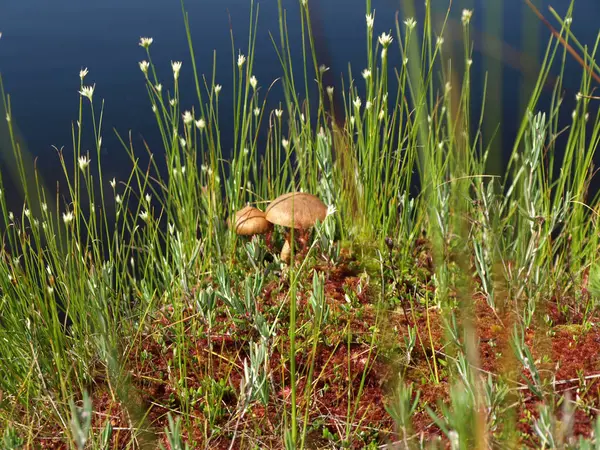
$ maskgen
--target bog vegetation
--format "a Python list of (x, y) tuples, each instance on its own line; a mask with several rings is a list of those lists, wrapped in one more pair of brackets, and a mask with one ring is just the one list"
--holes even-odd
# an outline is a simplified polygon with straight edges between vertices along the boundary
[[(598, 262), (598, 198), (589, 191), (600, 133), (600, 116), (592, 111), (596, 47), (586, 48), (570, 32), (572, 5), (565, 18), (554, 16), (558, 34), (551, 36), (504, 174), (488, 176), (486, 168), (492, 136), (481, 132), (489, 108), (485, 97), (471, 98), (471, 10), (462, 11), (463, 54), (446, 54), (442, 39), (450, 16), (434, 26), (428, 1), (423, 19), (399, 19), (395, 30), (378, 30), (376, 14), (367, 0), (365, 66), (333, 87), (323, 83), (324, 68), (316, 58), (308, 1), (286, 13), (279, 4), (279, 28), (272, 36), (274, 51), (281, 65), (282, 102), (276, 110), (265, 109), (272, 80), (258, 80), (253, 74), (258, 6), (253, 5), (248, 47), (240, 51), (232, 39), (234, 85), (233, 124), (219, 122), (220, 86), (215, 74), (198, 74), (187, 15), (184, 20), (196, 92), (179, 92), (180, 62), (172, 62), (172, 72), (159, 74), (151, 58), (152, 38), (139, 41), (145, 56), (140, 65), (162, 142), (148, 146), (146, 160), (125, 135), (119, 140), (132, 159), (129, 179), (109, 180), (102, 172), (103, 106), (85, 69), (80, 74), (79, 115), (72, 124), (72, 147), (57, 152), (65, 173), (58, 190), (45, 188), (24, 158), (11, 121), (11, 101), (1, 85), (7, 123), (24, 194), (23, 209), (10, 210), (4, 186), (0, 202), (4, 224), (0, 266), (0, 411), (3, 448), (71, 448), (75, 449), (150, 448), (598, 448), (598, 362), (600, 281)], [(324, 203), (313, 225), (300, 228), (265, 225), (266, 235), (236, 235), (235, 213), (250, 204), (263, 211), (275, 197), (292, 192), (312, 193)], [(582, 57), (580, 93), (569, 121), (561, 119), (564, 90), (561, 82), (569, 47)], [(287, 20), (301, 22), (302, 42), (289, 42)], [(221, 144), (223, 133), (233, 133), (233, 151), (226, 155)], [(292, 53), (301, 52), (303, 67), (292, 67)], [(388, 63), (391, 53), (400, 54), (402, 63), (394, 68)], [(470, 107), (481, 103), (482, 117), (474, 117)], [(88, 152), (81, 143), (90, 137), (96, 146)], [(538, 105), (542, 96), (551, 100), (544, 111)]]

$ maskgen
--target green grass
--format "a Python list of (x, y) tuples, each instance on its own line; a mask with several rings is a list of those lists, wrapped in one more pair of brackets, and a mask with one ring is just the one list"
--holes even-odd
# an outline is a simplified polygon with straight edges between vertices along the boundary
[[(10, 99), (0, 79), (7, 129), (23, 191), (23, 210), (10, 212), (0, 177), (3, 241), (0, 262), (0, 411), (3, 448), (36, 448), (42, 443), (60, 448), (373, 448), (395, 442), (403, 448), (435, 448), (449, 442), (450, 448), (599, 448), (600, 443), (580, 432), (598, 430), (595, 374), (600, 367), (583, 359), (594, 358), (600, 295), (598, 263), (598, 197), (588, 192), (593, 172), (592, 162), (600, 137), (600, 115), (592, 113), (593, 76), (582, 67), (580, 93), (570, 123), (559, 120), (564, 94), (562, 82), (568, 54), (562, 43), (551, 37), (506, 169), (500, 176), (486, 173), (498, 123), (486, 121), (489, 100), (471, 96), (471, 12), (462, 13), (463, 52), (450, 55), (442, 40), (452, 12), (438, 25), (427, 2), (424, 18), (399, 21), (391, 34), (376, 33), (377, 18), (367, 0), (365, 68), (355, 68), (335, 88), (322, 84), (326, 68), (317, 61), (309, 7), (302, 2), (290, 12), (279, 6), (279, 33), (271, 38), (281, 69), (282, 103), (275, 111), (265, 109), (272, 80), (255, 80), (253, 70), (259, 10), (253, 3), (246, 49), (240, 50), (231, 34), (233, 86), (220, 87), (216, 73), (201, 75), (197, 70), (188, 18), (182, 4), (185, 25), (196, 88), (193, 110), (181, 111), (180, 104), (191, 104), (194, 92), (180, 92), (178, 62), (171, 73), (158, 73), (151, 56), (151, 40), (141, 40), (145, 63), (140, 64), (163, 147), (143, 166), (127, 135), (118, 138), (132, 160), (128, 179), (108, 181), (102, 171), (103, 102), (93, 92), (87, 71), (80, 73), (79, 115), (72, 127), (72, 147), (58, 152), (64, 172), (58, 191), (47, 190), (25, 157), (11, 119)], [(331, 209), (327, 218), (313, 229), (306, 253), (294, 243), (292, 265), (283, 264), (272, 250), (283, 243), (283, 230), (276, 229), (269, 247), (263, 237), (241, 238), (226, 223), (246, 202), (262, 207), (279, 194), (300, 190), (317, 194)], [(570, 32), (570, 21), (557, 17), (560, 35), (576, 48), (596, 74), (595, 49), (582, 46)], [(302, 38), (298, 46), (288, 38), (287, 20), (301, 21)], [(234, 124), (219, 123), (219, 108), (233, 107)], [(220, 142), (223, 133), (233, 133), (233, 152), (226, 155)], [(233, 105), (220, 105), (220, 89), (233, 90)], [(551, 109), (539, 112), (538, 101), (551, 95)], [(389, 54), (400, 52), (402, 66), (390, 67)], [(343, 111), (333, 110), (334, 96), (343, 99)], [(81, 145), (86, 139), (96, 143), (88, 155)], [(483, 104), (481, 117), (474, 117), (470, 107)], [(552, 92), (542, 88), (558, 72)], [(268, 131), (264, 148), (258, 136), (261, 130)], [(580, 360), (568, 360), (568, 352), (579, 352)], [(291, 66), (301, 52), (302, 68)], [(558, 373), (577, 374), (557, 380)]]

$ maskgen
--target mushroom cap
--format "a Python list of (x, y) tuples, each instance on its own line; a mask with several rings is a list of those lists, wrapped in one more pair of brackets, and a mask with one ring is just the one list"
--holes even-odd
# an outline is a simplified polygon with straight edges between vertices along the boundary
[(317, 197), (311, 194), (299, 192), (292, 192), (281, 196), (272, 201), (267, 208), (265, 212), (265, 216), (266, 220), (274, 224), (290, 228), (305, 229), (313, 227), (317, 220), (323, 221), (327, 214), (327, 206)]
[(235, 214), (235, 232), (239, 235), (246, 235), (263, 234), (267, 232), (272, 225), (265, 219), (265, 213), (257, 208), (248, 205)]

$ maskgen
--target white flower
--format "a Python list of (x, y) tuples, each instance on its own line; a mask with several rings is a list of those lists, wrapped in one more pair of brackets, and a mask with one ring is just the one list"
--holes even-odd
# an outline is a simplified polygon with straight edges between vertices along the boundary
[(355, 107), (356, 108), (360, 108), (361, 104), (362, 104), (361, 100), (359, 96), (357, 96), (354, 101), (353, 103)]
[(244, 148), (243, 150), (243, 154), (246, 155), (248, 155), (249, 151), (249, 150), (248, 148)]
[(142, 61), (138, 63), (141, 71), (145, 74), (147, 74), (149, 66), (150, 66), (149, 62), (145, 60)]
[(144, 47), (142, 48), (148, 49), (149, 47), (153, 42), (153, 38), (151, 37), (141, 37), (140, 39), (139, 46)]
[(324, 65), (320, 65), (319, 68), (319, 72), (322, 73), (323, 73), (329, 70), (330, 68)]
[(190, 125), (194, 120), (194, 119), (190, 111), (185, 111), (182, 116), (183, 118), (183, 120), (186, 125)]
[(404, 23), (408, 30), (411, 30), (415, 28), (416, 24), (416, 20), (412, 17), (405, 19)]
[(7, 112), (6, 116), (6, 120), (9, 124), (11, 122), (11, 118), (9, 114)]
[(371, 70), (367, 68), (366, 68), (362, 71), (362, 75), (364, 79), (369, 79), (371, 76)]
[(186, 168), (187, 167), (183, 166), (181, 168), (181, 174), (184, 175), (186, 170)]
[(29, 218), (31, 213), (29, 209), (28, 208), (24, 208), (24, 212), (23, 210), (25, 216)]
[(283, 113), (283, 110), (281, 109), (276, 109), (275, 112), (276, 117), (281, 118)]
[(581, 92), (578, 92), (576, 95), (576, 100), (577, 102), (581, 100), (582, 96)]
[(471, 66), (473, 62), (472, 59), (468, 59), (467, 62), (467, 66), (469, 67)]
[(372, 108), (372, 103), (371, 101), (367, 101), (365, 105), (365, 109), (368, 110), (370, 110), (371, 106)]
[(68, 213), (63, 213), (63, 219), (64, 223), (68, 225), (69, 223), (73, 221), (74, 217), (73, 213), (70, 211), (66, 212)]
[(374, 19), (373, 14), (368, 14), (364, 17), (366, 17), (366, 20), (367, 28), (372, 29), (374, 24)]
[(180, 138), (180, 143), (181, 147), (186, 147), (186, 143), (187, 145), (185, 138), (181, 137)]
[(153, 104), (151, 108), (153, 113), (156, 113), (157, 112), (157, 108), (155, 104)]
[(14, 214), (11, 210), (8, 215), (9, 218), (12, 222), (14, 219)]
[(149, 217), (149, 215), (147, 211), (146, 210), (142, 210), (144, 211), (140, 212), (139, 217), (144, 221), (148, 221)]
[(337, 210), (335, 206), (333, 205), (328, 205), (327, 208), (326, 217), (328, 217), (334, 214)]
[(378, 39), (379, 43), (385, 48), (393, 41), (393, 37), (392, 37), (391, 33), (385, 33), (385, 32), (381, 34)]
[(237, 64), (240, 69), (244, 64), (246, 61), (246, 57), (242, 54), (241, 53), (238, 55)]
[(223, 87), (219, 84), (217, 84), (214, 88), (214, 90), (217, 96), (220, 92), (222, 88)]
[(87, 156), (80, 156), (78, 159), (78, 163), (80, 170), (84, 171), (89, 165), (91, 161), (90, 160)]
[(52, 295), (54, 291), (54, 288), (51, 286), (47, 286), (47, 291), (49, 295)]
[(353, 116), (350, 117), (350, 121), (352, 128), (355, 124), (355, 117)]
[(567, 26), (572, 24), (572, 19), (573, 21), (572, 17), (567, 17), (564, 21), (565, 25), (567, 25)]
[(171, 62), (173, 73), (174, 79), (176, 80), (178, 79), (180, 70), (181, 70), (182, 62), (178, 61), (172, 62), (174, 61)]
[(385, 113), (383, 109), (382, 109), (379, 114), (378, 116), (379, 120), (383, 120), (385, 116)]
[(171, 223), (169, 223), (168, 226), (169, 234), (172, 235), (174, 234), (175, 230), (175, 225)]
[(473, 12), (472, 10), (464, 9), (463, 8), (461, 22), (462, 20), (463, 25), (468, 25), (472, 17)]
[(80, 78), (83, 82), (83, 80), (88, 73), (88, 69), (86, 68), (84, 68), (80, 70), (79, 75)]
[(115, 202), (118, 204), (121, 204), (122, 202), (122, 198), (118, 193), (115, 198)]
[(327, 93), (330, 97), (333, 96), (334, 91), (334, 87), (333, 86), (329, 86), (326, 88), (327, 92)]
[(201, 130), (205, 128), (206, 124), (205, 120), (201, 118), (202, 119), (200, 119), (196, 121), (195, 122), (196, 127)]
[(83, 86), (81, 90), (79, 91), (80, 95), (86, 97), (91, 101), (92, 101), (92, 99), (95, 87), (95, 83), (93, 86)]
[(174, 98), (169, 100), (169, 104), (173, 107), (177, 104), (177, 100)]
[(145, 196), (145, 201), (148, 203), (150, 203), (152, 195), (151, 197), (151, 194), (147, 193)]
[(282, 138), (282, 146), (285, 148), (283, 149), (287, 149), (289, 145), (289, 141), (288, 140), (284, 138), (283, 140)]
[(438, 36), (436, 40), (436, 44), (441, 47), (442, 46), (444, 42), (444, 38), (442, 36)]
[(253, 111), (255, 116), (259, 116), (260, 114), (260, 110), (258, 107), (253, 110), (255, 111)]
[(252, 88), (255, 89), (256, 89), (257, 85), (257, 78), (253, 75), (252, 75), (249, 81)]
[(110, 182), (111, 187), (114, 189), (115, 189), (116, 185), (116, 180), (114, 177)]
[(156, 85), (155, 88), (158, 93), (161, 93), (162, 89), (162, 83), (161, 85), (160, 83)]
[(42, 210), (43, 212), (47, 212), (48, 207), (46, 203), (42, 203)]

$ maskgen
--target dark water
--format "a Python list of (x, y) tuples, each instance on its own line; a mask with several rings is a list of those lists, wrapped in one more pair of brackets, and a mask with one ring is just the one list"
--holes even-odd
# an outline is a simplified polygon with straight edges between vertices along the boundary
[[(160, 145), (138, 61), (145, 59), (144, 51), (138, 45), (140, 36), (153, 36), (152, 56), (167, 86), (172, 83), (170, 60), (183, 60), (181, 110), (194, 106), (195, 95), (179, 0), (5, 0), (0, 7), (0, 68), (7, 90), (12, 95), (13, 118), (32, 157), (36, 158), (44, 176), (52, 181), (60, 168), (53, 145), (71, 153), (71, 122), (77, 118), (79, 71), (82, 67), (90, 68), (86, 84), (96, 83), (95, 100), (105, 99), (105, 118), (103, 136), (106, 177), (125, 176), (129, 167), (127, 156), (116, 140), (113, 128), (125, 136), (130, 129), (135, 142), (141, 148), (141, 136), (159, 153)], [(473, 20), (475, 45), (474, 64), (475, 88), (481, 85), (482, 73), (491, 64), (502, 69), (492, 80), (491, 92), (499, 95), (491, 109), (497, 122), (503, 120), (502, 141), (509, 142), (515, 134), (521, 105), (525, 100), (521, 93), (531, 82), (550, 33), (520, 0), (457, 1), (453, 5), (452, 24), (460, 32), (460, 15), (463, 7), (475, 8)], [(246, 53), (250, 6), (250, 0), (187, 0), (186, 8), (189, 13), (199, 69), (208, 75), (212, 72), (213, 49), (217, 52), (217, 82), (223, 85), (221, 99), (222, 121), (226, 124), (231, 108), (231, 48), (229, 28), (231, 22), (236, 39), (236, 47)], [(331, 68), (329, 75), (340, 92), (340, 74), (347, 75), (350, 62), (357, 80), (365, 64), (365, 3), (361, 0), (310, 0), (320, 61)], [(266, 0), (260, 3), (259, 28), (254, 73), (263, 87), (282, 74), (268, 32), (278, 35), (277, 4), (276, 0)], [(599, 0), (576, 0), (573, 28), (581, 43), (592, 46), (598, 33)], [(393, 29), (396, 11), (402, 21), (407, 12), (404, 0), (372, 0), (376, 13), (375, 30), (377, 34)], [(287, 10), (291, 36), (298, 42), (298, 1), (282, 0)], [(581, 71), (572, 62), (565, 86), (568, 104), (578, 90)], [(564, 0), (535, 2), (556, 27), (546, 7), (551, 4), (562, 14), (569, 4)], [(445, 36), (445, 50), (460, 51), (461, 45), (459, 32)], [(501, 57), (481, 43), (503, 43)], [(436, 15), (443, 15), (447, 3), (435, 0)], [(423, 0), (417, 0), (417, 21), (422, 22)], [(273, 108), (280, 99), (276, 88), (269, 99)], [(300, 47), (295, 46), (296, 67), (300, 66)], [(232, 144), (224, 135), (225, 151)], [(0, 145), (5, 147), (5, 136), (0, 136)], [(491, 30), (488, 34), (477, 34), (482, 29)]]

